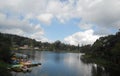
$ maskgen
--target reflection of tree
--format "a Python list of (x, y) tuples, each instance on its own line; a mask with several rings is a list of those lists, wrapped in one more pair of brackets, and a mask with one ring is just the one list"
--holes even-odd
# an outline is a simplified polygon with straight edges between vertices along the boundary
[(60, 61), (60, 53), (56, 53), (54, 56), (56, 64), (57, 63), (61, 62)]
[[(98, 65), (96, 66), (93, 65), (91, 70), (92, 76), (119, 76), (120, 74), (120, 70), (119, 69), (120, 67), (115, 67), (111, 65), (106, 65), (105, 67), (105, 65), (102, 67)], [(80, 57), (82, 58), (80, 58), (82, 62), (86, 64), (95, 63), (91, 58), (88, 59), (82, 56)], [(103, 68), (104, 66), (104, 70)]]
[(98, 66), (92, 66), (91, 72), (92, 74), (92, 76), (109, 76), (109, 73), (105, 71), (102, 67)]
[(31, 54), (31, 59), (34, 60), (35, 60), (35, 51), (31, 51), (30, 56)]
[(110, 73), (109, 74), (109, 76), (120, 76), (120, 69), (119, 71), (120, 67), (114, 67), (108, 66), (106, 67), (105, 68), (106, 72)]

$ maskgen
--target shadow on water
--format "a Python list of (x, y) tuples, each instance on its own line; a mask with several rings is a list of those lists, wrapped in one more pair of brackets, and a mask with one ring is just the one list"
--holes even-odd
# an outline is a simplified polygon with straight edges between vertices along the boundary
[(92, 64), (91, 73), (92, 75), (90, 76), (120, 76), (120, 68), (118, 67), (114, 67), (109, 64), (110, 65), (100, 65), (98, 62), (97, 64), (93, 61), (95, 60), (93, 60), (90, 58), (91, 59), (87, 58), (87, 59), (81, 56), (81, 58), (80, 58), (83, 63), (86, 64)]

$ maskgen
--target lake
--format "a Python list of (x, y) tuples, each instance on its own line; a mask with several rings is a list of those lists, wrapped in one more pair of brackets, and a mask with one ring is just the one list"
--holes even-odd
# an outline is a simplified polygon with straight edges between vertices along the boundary
[[(42, 51), (30, 51), (24, 50), (26, 51), (18, 51), (24, 54), (30, 55), (30, 58), (28, 58), (32, 61), (37, 61), (42, 63), (42, 65), (38, 66), (32, 68), (32, 71), (28, 73), (24, 73), (20, 72), (19, 73), (15, 72), (11, 72), (13, 76), (112, 76), (108, 70), (107, 72), (105, 68), (94, 63), (86, 63), (82, 62), (80, 58), (81, 58), (82, 53), (72, 53), (60, 52), (62, 53), (58, 52)], [(114, 76), (114, 74), (112, 75)]]

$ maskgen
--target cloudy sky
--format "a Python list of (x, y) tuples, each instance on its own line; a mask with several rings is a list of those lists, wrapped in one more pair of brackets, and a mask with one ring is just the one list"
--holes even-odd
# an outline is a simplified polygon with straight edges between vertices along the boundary
[(53, 42), (57, 40), (61, 40), (63, 42), (70, 44), (76, 45), (79, 43), (80, 45), (85, 44), (91, 44), (97, 39), (102, 36), (104, 36), (110, 34), (114, 34), (120, 27), (120, 0), (0, 0), (0, 32), (6, 33), (15, 34), (22, 36), (28, 37), (44, 42), (48, 41), (49, 42)]

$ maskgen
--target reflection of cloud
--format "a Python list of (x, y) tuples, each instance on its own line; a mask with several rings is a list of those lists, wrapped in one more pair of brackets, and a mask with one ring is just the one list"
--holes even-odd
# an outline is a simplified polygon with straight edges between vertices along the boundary
[(43, 52), (36, 51), (35, 54), (35, 60), (41, 62), (42, 64), (45, 60)]
[[(49, 74), (53, 74), (57, 76), (56, 74), (59, 73), (64, 75), (61, 75), (61, 76), (65, 75), (63, 76), (66, 76), (73, 73), (75, 76), (91, 76), (92, 74), (91, 75), (92, 71), (92, 68), (93, 66), (96, 67), (98, 66), (95, 64), (88, 64), (82, 63), (82, 61), (80, 59), (81, 55), (82, 55), (84, 54), (72, 53), (57, 53), (45, 51), (39, 52), (40, 51), (36, 51), (35, 54), (35, 59), (36, 61), (40, 61), (42, 64), (40, 68), (36, 68), (37, 70), (36, 72), (35, 69), (34, 70), (35, 72), (33, 73), (37, 76), (38, 75), (44, 76), (42, 75), (48, 75), (44, 73), (46, 73), (47, 70), (49, 76)], [(97, 69), (94, 69), (95, 72)], [(68, 73), (70, 74), (67, 74)]]
[[(76, 71), (78, 75), (85, 76), (87, 76), (91, 75), (91, 67), (92, 69), (91, 65), (83, 64), (80, 59), (81, 54), (69, 53), (66, 55), (65, 54), (64, 62), (66, 66), (67, 66), (72, 70)], [(83, 75), (81, 75), (81, 74), (82, 74)]]
[(79, 60), (75, 57), (77, 56), (75, 56), (70, 53), (66, 55), (64, 59), (64, 62), (71, 66), (75, 65), (73, 64), (76, 63), (76, 60), (78, 63)]

